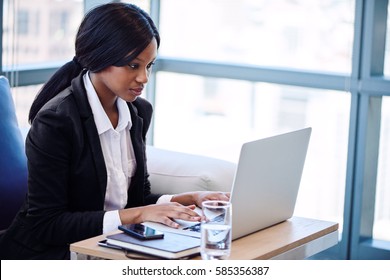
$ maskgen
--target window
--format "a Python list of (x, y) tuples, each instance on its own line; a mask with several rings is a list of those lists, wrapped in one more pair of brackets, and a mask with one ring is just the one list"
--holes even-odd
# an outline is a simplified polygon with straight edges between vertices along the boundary
[(74, 40), (76, 31), (83, 15), (83, 2), (80, 0), (65, 0), (61, 1), (43, 0), (37, 0), (33, 1), (27, 0), (4, 0), (4, 12), (3, 55), (3, 68), (11, 67), (15, 70), (26, 67), (27, 65), (38, 64), (42, 67), (44, 64), (71, 60), (74, 55)]
[(280, 0), (272, 1), (245, 0), (241, 1), (201, 0), (194, 4), (190, 1), (161, 0), (159, 21), (162, 41), (155, 82), (147, 97), (155, 103), (154, 144), (160, 147), (215, 156), (236, 162), (241, 142), (308, 125), (314, 126), (295, 214), (339, 221), (341, 234), (339, 244), (326, 253), (326, 258), (385, 259), (390, 258), (389, 243), (379, 243), (375, 240), (388, 241), (389, 223), (388, 211), (389, 206), (388, 185), (387, 117), (390, 81), (382, 76), (390, 73), (389, 36), (389, 4), (387, 0), (295, 1)]
[[(35, 69), (37, 72), (50, 65), (57, 67), (64, 62), (71, 60), (74, 55), (74, 40), (76, 31), (83, 15), (83, 2), (80, 0), (65, 0), (61, 1), (43, 0), (29, 1), (31, 0), (5, 0), (3, 8), (4, 9), (3, 28), (3, 51), (2, 56), (3, 62), (2, 69), (9, 72), (6, 74), (12, 86), (12, 92), (16, 109), (18, 121), (22, 130), (27, 130), (29, 126), (27, 118), (31, 104), (41, 85), (42, 80), (46, 80), (44, 76), (36, 81), (30, 80), (32, 76), (39, 77), (36, 73), (30, 72), (25, 75), (22, 73), (27, 69)], [(39, 84), (34, 86), (19, 86), (26, 84), (25, 79), (29, 80), (33, 84)]]
[(346, 172), (350, 97), (348, 93), (342, 92), (276, 85), (267, 83), (256, 83), (238, 80), (220, 79), (163, 72), (158, 72), (155, 108), (154, 146), (220, 158), (237, 163), (242, 143), (261, 138), (310, 126), (313, 130), (300, 190), (295, 215), (337, 221), (342, 225), (345, 177)]
[(119, 1), (122, 2), (129, 3), (137, 5), (139, 7), (145, 11), (149, 13), (150, 13), (150, 1), (140, 0), (121, 0), (123, 1)]
[(42, 84), (38, 84), (40, 85), (25, 86), (13, 87), (11, 92), (13, 97), (16, 108), (16, 115), (18, 122), (18, 124), (24, 134), (26, 134), (28, 129), (29, 129), (30, 125), (28, 121), (28, 116), (31, 105), (35, 97), (39, 90), (42, 86)]
[(195, 5), (191, 0), (176, 1), (172, 0), (161, 0), (160, 30), (162, 34), (161, 56), (235, 63), (295, 68), (302, 69), (351, 73), (351, 67), (353, 31), (354, 1), (350, 0), (334, 1), (279, 0), (275, 1), (261, 0), (254, 1), (250, 0), (237, 1), (233, 0), (198, 0)]
[(387, 15), (388, 13), (387, 22), (387, 28), (386, 41), (385, 58), (385, 62), (384, 75), (388, 77), (390, 77), (390, 15), (390, 6), (389, 4)]
[(17, 14), (17, 34), (20, 36), (26, 35), (28, 34), (29, 18), (29, 14), (27, 10), (19, 10)]
[(373, 232), (373, 238), (376, 239), (390, 241), (390, 191), (390, 175), (388, 171), (390, 167), (390, 97), (389, 96), (382, 98), (382, 110), (380, 140), (379, 153), (377, 182), (375, 210), (375, 216)]

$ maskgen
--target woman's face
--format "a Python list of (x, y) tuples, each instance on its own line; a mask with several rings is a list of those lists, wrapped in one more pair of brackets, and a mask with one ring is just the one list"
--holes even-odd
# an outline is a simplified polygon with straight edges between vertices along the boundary
[(96, 91), (102, 103), (106, 101), (109, 102), (119, 97), (128, 102), (133, 102), (137, 97), (141, 95), (144, 87), (148, 81), (151, 70), (157, 55), (157, 43), (154, 38), (149, 45), (132, 61), (127, 65), (119, 67), (115, 66), (111, 66), (97, 73), (90, 73), (90, 77)]

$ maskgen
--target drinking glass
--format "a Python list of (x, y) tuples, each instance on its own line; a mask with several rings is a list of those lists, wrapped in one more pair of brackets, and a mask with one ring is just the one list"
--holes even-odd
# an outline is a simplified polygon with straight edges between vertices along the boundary
[(203, 260), (221, 260), (229, 258), (231, 247), (231, 232), (232, 210), (232, 206), (230, 202), (224, 201), (204, 201), (202, 204), (203, 215), (205, 216), (201, 224), (201, 256)]

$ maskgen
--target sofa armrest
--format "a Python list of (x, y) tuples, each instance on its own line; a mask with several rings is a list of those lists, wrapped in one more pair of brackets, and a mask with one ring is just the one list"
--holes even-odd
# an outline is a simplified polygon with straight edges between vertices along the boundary
[(14, 103), (11, 92), (8, 80), (5, 76), (0, 76), (0, 230), (8, 228), (24, 201), (27, 190), (27, 161), (24, 149), (24, 144), (21, 132), (20, 132), (16, 116)]
[(236, 164), (234, 163), (219, 159), (203, 156), (172, 151), (156, 148), (151, 146), (147, 146), (148, 170), (150, 175), (149, 179), (151, 183), (152, 193), (171, 194), (193, 191), (219, 191), (230, 192), (235, 173), (236, 168)]

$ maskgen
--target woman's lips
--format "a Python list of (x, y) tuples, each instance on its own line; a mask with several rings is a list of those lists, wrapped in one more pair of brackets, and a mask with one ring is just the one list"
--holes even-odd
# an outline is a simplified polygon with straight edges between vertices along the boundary
[(135, 95), (138, 96), (142, 94), (143, 88), (144, 87), (139, 87), (141, 88), (133, 88), (129, 90)]

